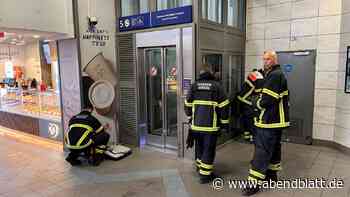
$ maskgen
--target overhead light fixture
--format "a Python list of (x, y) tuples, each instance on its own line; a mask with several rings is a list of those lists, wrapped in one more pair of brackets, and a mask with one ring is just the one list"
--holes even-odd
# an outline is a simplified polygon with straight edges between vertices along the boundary
[(40, 35), (33, 35), (33, 38), (37, 38), (36, 39), (40, 38)]

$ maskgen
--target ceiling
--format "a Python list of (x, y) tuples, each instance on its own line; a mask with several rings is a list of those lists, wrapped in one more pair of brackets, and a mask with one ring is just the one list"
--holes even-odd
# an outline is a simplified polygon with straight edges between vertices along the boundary
[(5, 37), (1, 38), (0, 39), (0, 44), (17, 45), (24, 45), (28, 43), (40, 40), (43, 41), (47, 40), (48, 41), (56, 40), (66, 38), (66, 34), (54, 33), (50, 32), (34, 31), (28, 30), (18, 29), (0, 28), (0, 32), (5, 32)]

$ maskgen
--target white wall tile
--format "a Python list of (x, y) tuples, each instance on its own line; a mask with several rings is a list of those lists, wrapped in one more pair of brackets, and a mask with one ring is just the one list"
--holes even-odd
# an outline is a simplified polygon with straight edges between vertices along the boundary
[(349, 24), (350, 18), (350, 13), (342, 15), (341, 24), (341, 33), (350, 33), (350, 22)]
[(336, 103), (337, 97), (336, 90), (331, 90), (315, 89), (315, 94), (314, 98), (315, 100), (314, 105), (317, 106), (335, 107), (336, 107)]
[(285, 51), (289, 50), (290, 42), (289, 38), (285, 39), (285, 38), (281, 39), (277, 39), (265, 40), (265, 50), (270, 50), (281, 51)]
[(305, 37), (293, 37), (296, 39), (291, 41), (291, 50), (299, 50), (312, 49), (316, 49), (318, 45), (318, 37), (316, 36), (307, 36)]
[(335, 127), (334, 136), (334, 141), (338, 143), (347, 147), (350, 147), (350, 133), (348, 129), (340, 128), (342, 127)]
[(266, 6), (266, 1), (268, 0), (247, 0), (247, 8), (257, 7), (261, 7)]
[(342, 0), (320, 0), (319, 13), (320, 16), (330, 15), (334, 15), (342, 13), (341, 12), (342, 4)]
[(342, 13), (349, 13), (350, 11), (350, 1), (346, 0), (342, 0)]
[(291, 27), (292, 36), (304, 36), (317, 35), (318, 31), (318, 22), (317, 18), (309, 18), (311, 19), (307, 19), (293, 20), (292, 23), (292, 29)]
[(340, 44), (340, 50), (338, 51), (343, 52), (347, 52), (347, 47), (350, 46), (350, 33), (343, 33), (342, 35), (341, 33)]
[(346, 68), (346, 64), (347, 54), (343, 52), (342, 51), (339, 55), (339, 59), (338, 70), (340, 72), (345, 72)]
[(322, 124), (314, 123), (313, 126), (313, 138), (316, 139), (326, 140), (333, 141), (334, 131), (334, 125)]
[(247, 39), (248, 40), (260, 39), (264, 39), (265, 37), (265, 24), (250, 24), (252, 25), (247, 25), (246, 33)]
[(263, 53), (265, 49), (265, 41), (263, 40), (248, 40), (250, 41), (246, 41), (246, 54), (249, 55), (259, 55), (263, 54)]
[(314, 118), (313, 122), (315, 123), (328, 124), (334, 124), (335, 122), (335, 107), (331, 107), (315, 106), (314, 109)]
[(336, 104), (337, 108), (340, 108), (346, 110), (350, 110), (350, 94), (348, 94), (344, 93), (344, 90), (337, 90), (337, 100)]
[(335, 52), (339, 52), (340, 43), (339, 42), (340, 36), (339, 34), (336, 34), (332, 35), (323, 35), (319, 36), (318, 40), (318, 52), (323, 53)]
[(340, 54), (338, 53), (318, 53), (316, 59), (316, 71), (331, 71), (336, 72), (338, 69), (340, 57)]
[(341, 23), (341, 15), (337, 15), (335, 16), (331, 16), (319, 17), (319, 28), (318, 30), (319, 34), (333, 34), (340, 33)]
[(336, 89), (337, 87), (337, 81), (338, 75), (337, 77), (337, 72), (316, 72), (315, 84), (315, 88), (324, 89)]
[(245, 70), (248, 71), (252, 70), (254, 68), (261, 67), (263, 64), (262, 60), (262, 56), (246, 56), (245, 66)]
[(292, 17), (293, 19), (297, 18), (314, 17), (318, 16), (318, 12), (319, 2), (318, 0), (299, 0), (293, 2), (292, 11)]
[(247, 24), (258, 23), (264, 23), (266, 19), (266, 7), (259, 7), (255, 8), (252, 8), (247, 10)]
[(350, 130), (350, 110), (339, 108), (336, 109), (336, 114), (335, 125), (340, 127), (345, 128)]
[(287, 3), (274, 5), (268, 6), (267, 5), (266, 15), (267, 13), (267, 18), (269, 22), (276, 21), (290, 20), (291, 16), (291, 7), (292, 3), (290, 2)]
[(281, 4), (282, 3), (290, 2), (293, 0), (267, 0), (267, 5)]
[(265, 32), (265, 39), (283, 38), (288, 38), (290, 37), (290, 33), (291, 25), (290, 21), (281, 21), (283, 22), (278, 22), (266, 23)]
[(338, 77), (337, 82), (337, 89), (340, 90), (344, 90), (345, 82), (345, 72), (338, 72), (337, 75), (337, 79)]

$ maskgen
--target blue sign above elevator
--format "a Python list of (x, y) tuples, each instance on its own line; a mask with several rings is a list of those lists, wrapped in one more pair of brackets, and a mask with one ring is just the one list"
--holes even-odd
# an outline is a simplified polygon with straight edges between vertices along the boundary
[(192, 6), (186, 6), (164, 10), (157, 11), (143, 14), (129, 16), (121, 17), (119, 19), (119, 31), (122, 32), (141, 29), (171, 25), (188, 23), (192, 23)]

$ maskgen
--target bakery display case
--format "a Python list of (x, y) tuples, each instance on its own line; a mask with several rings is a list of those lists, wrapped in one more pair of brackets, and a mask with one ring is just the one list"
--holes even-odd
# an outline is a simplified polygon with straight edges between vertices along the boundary
[(1, 88), (1, 105), (0, 110), (3, 111), (29, 116), (37, 118), (60, 121), (61, 119), (60, 100), (59, 93), (54, 91), (50, 90), (43, 92), (37, 91), (36, 89), (32, 89), (24, 90), (16, 88)]

